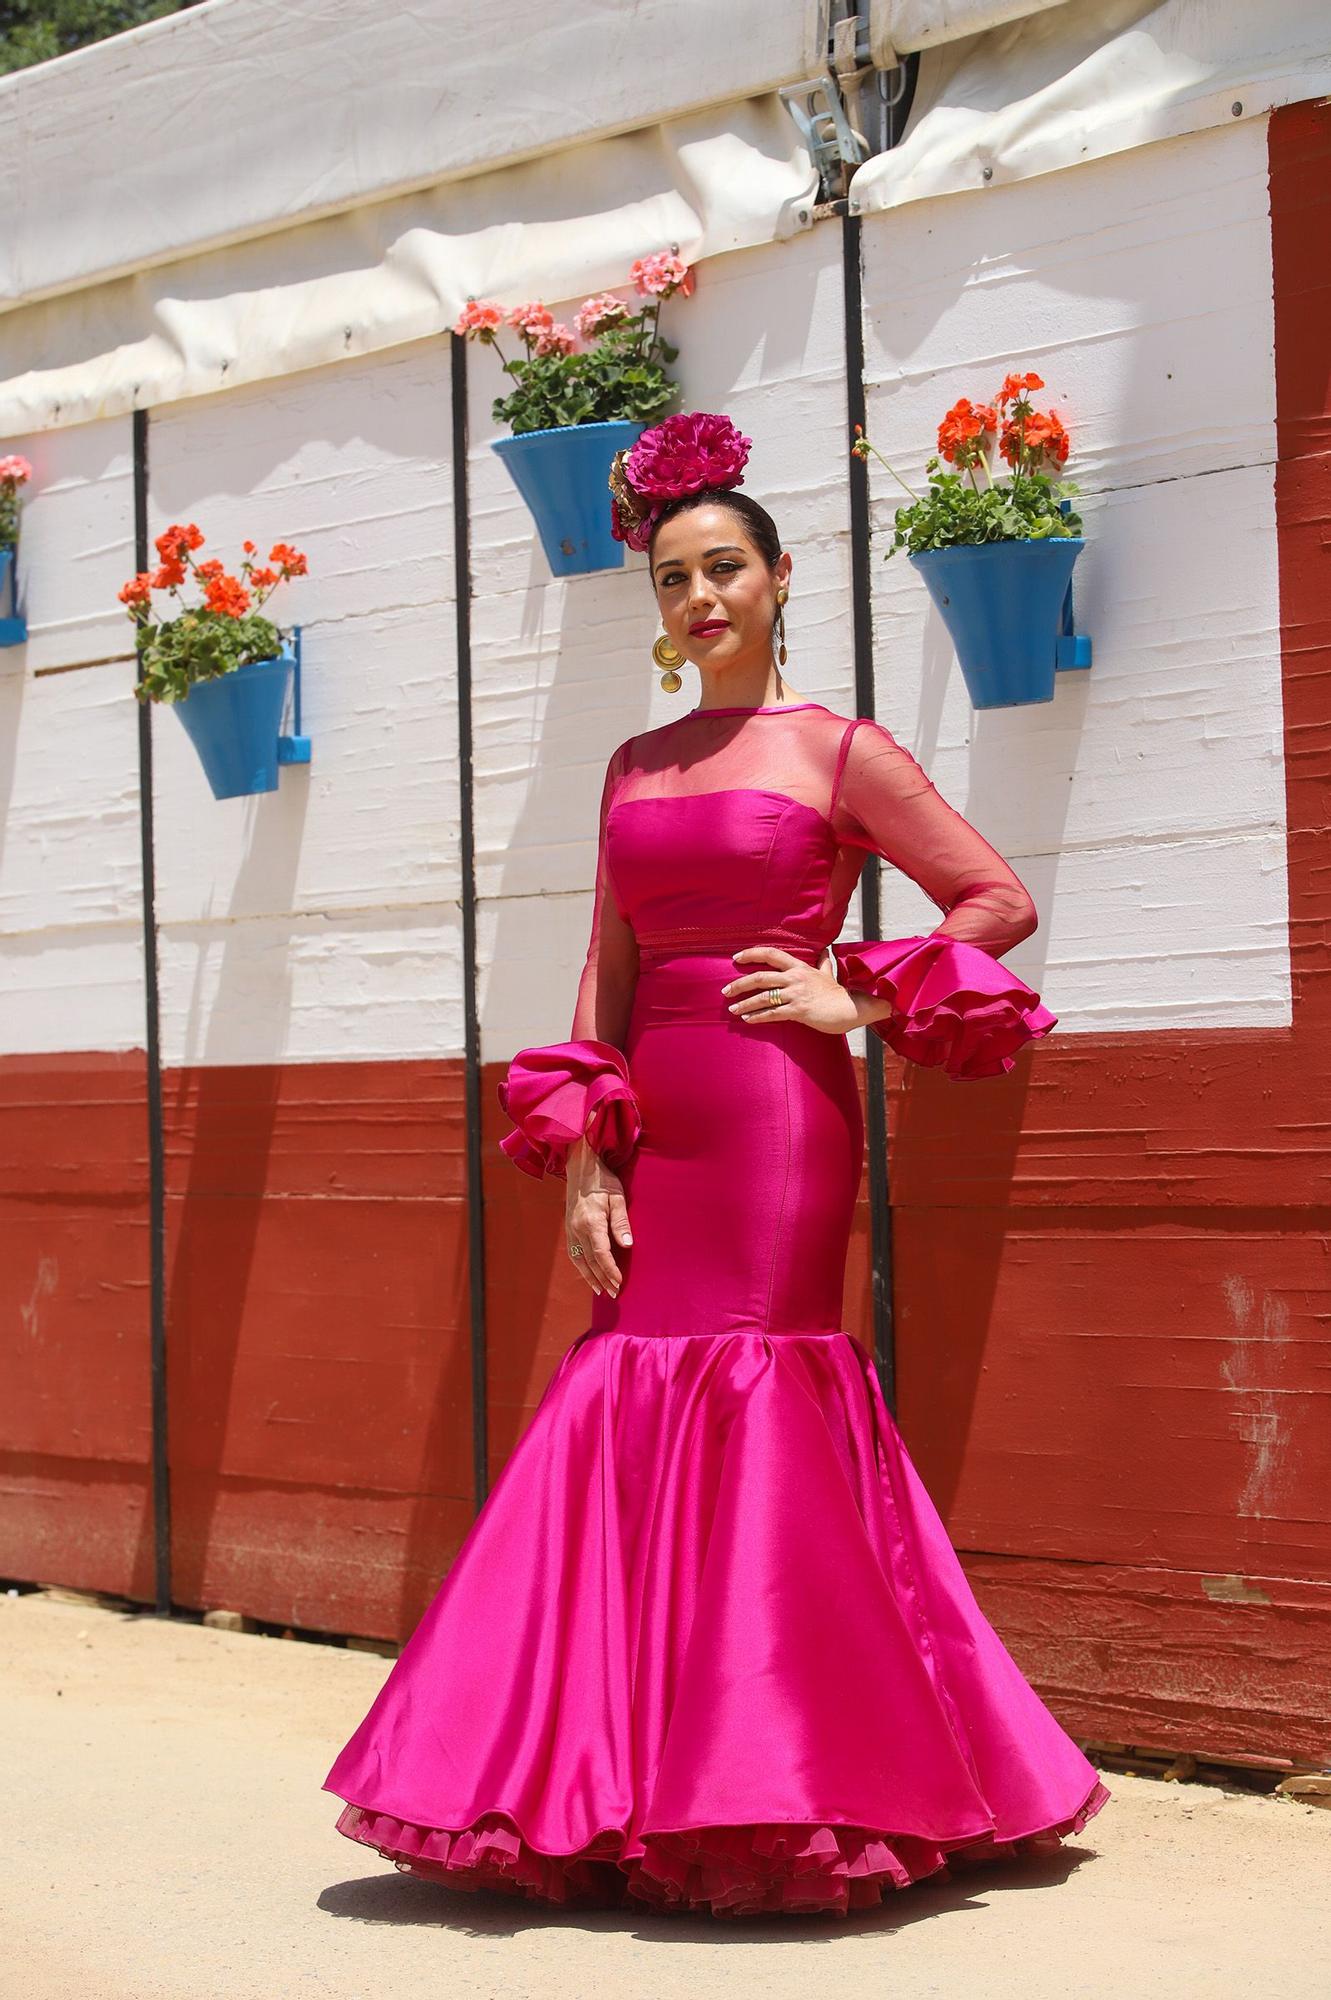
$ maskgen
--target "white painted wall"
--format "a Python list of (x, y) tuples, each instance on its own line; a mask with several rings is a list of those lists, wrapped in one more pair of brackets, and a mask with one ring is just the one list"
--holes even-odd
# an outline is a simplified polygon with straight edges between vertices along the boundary
[[(1036, 368), (1070, 425), (1090, 544), (1076, 569), (1077, 616), (1096, 644), (1090, 673), (1062, 676), (1052, 704), (975, 716), (925, 589), (902, 556), (874, 564), (878, 712), (955, 804), (1011, 859), (1040, 904), (1041, 930), (1010, 958), (1060, 1016), (1060, 1031), (1282, 1024), (1290, 1009), (1275, 523), (1273, 333), (1264, 129), (1246, 122), (1013, 185), (892, 210), (864, 221), (870, 436), (918, 484), (941, 414), (959, 394), (991, 395), (1006, 368)], [(151, 530), (195, 518), (223, 557), (281, 536), (308, 551), (311, 572), (274, 598), (275, 616), (305, 625), (306, 719), (315, 762), (285, 770), (276, 795), (215, 802), (176, 717), (154, 713), (164, 1055), (169, 1064), (460, 1055), (463, 1050), (454, 596), (447, 338), (434, 339), (169, 406), (150, 425)], [(133, 670), (129, 661), (40, 677), (34, 669), (128, 653), (129, 627), (114, 592), (134, 567), (128, 418), (5, 440), (35, 462), (20, 551), (32, 641), (0, 659), (0, 1052), (137, 1046), (143, 1042)], [(552, 580), (526, 510), (491, 444), (491, 399), (509, 386), (491, 351), (472, 347), (470, 397), (476, 784), (483, 1047), (488, 1061), (567, 1034), (590, 915), (600, 777), (616, 743), (695, 704), (697, 676), (663, 694), (648, 651), (659, 627), (642, 554), (616, 572)], [(786, 242), (703, 262), (695, 295), (665, 308), (686, 406), (726, 410), (755, 440), (745, 487), (772, 507), (793, 555), (789, 676), (800, 692), (846, 714), (853, 708), (839, 224), (827, 221)], [(937, 912), (913, 885), (885, 870), (887, 934), (931, 928)], [(871, 460), (879, 545), (900, 496)]]
[(7, 439), (2, 449), (22, 453), (34, 467), (23, 508), (18, 564), (20, 605), (29, 623), (27, 645), (0, 648), (0, 1053), (47, 1053), (78, 1049), (123, 1050), (144, 1044), (144, 1009), (137, 740), (132, 628), (115, 592), (134, 569), (131, 426), (127, 418)]
[[(1060, 674), (1052, 704), (974, 714), (939, 617), (903, 552), (874, 565), (879, 717), (917, 754), (945, 795), (1009, 857), (1040, 906), (1041, 929), (1007, 959), (1060, 1016), (1060, 1032), (1281, 1025), (1291, 1018), (1276, 536), (1274, 330), (1265, 124), (1250, 120), (1021, 183), (909, 205), (865, 220), (867, 434), (918, 490), (941, 417), (958, 397), (991, 398), (1008, 369), (1034, 369), (1047, 383), (1035, 402), (1063, 413), (1073, 440), (1065, 475), (1078, 481), (1088, 544), (1073, 573), (1076, 620), (1095, 642), (1092, 668)], [(902, 493), (871, 458), (876, 534), (886, 540)]]
[(379, 356), (173, 405), (153, 420), (150, 439), (151, 537), (172, 521), (197, 521), (222, 559), (235, 563), (247, 536), (264, 556), (275, 538), (306, 552), (310, 574), (280, 585), (270, 603), (273, 617), (303, 626), (303, 730), (312, 737), (312, 764), (284, 768), (276, 793), (216, 802), (178, 718), (161, 709), (153, 716), (163, 1061), (226, 1063), (460, 1054), (462, 1041), (453, 529), (448, 341), (433, 338)]

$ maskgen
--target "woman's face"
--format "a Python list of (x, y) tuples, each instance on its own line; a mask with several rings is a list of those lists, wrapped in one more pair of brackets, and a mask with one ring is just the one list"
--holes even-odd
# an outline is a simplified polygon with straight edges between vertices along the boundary
[(787, 583), (793, 559), (783, 550), (774, 571), (749, 538), (742, 518), (721, 504), (706, 504), (687, 510), (668, 521), (657, 533), (651, 557), (655, 592), (667, 635), (691, 663), (718, 671), (738, 663), (750, 665), (771, 659), (777, 586)]

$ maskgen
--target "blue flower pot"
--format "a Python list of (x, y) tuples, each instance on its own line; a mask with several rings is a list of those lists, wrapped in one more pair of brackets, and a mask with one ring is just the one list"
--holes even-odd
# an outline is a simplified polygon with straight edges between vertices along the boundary
[(279, 772), (279, 733), (289, 680), (295, 664), (295, 655), (285, 648), (279, 655), (253, 662), (215, 678), (194, 683), (184, 699), (171, 704), (194, 745), (215, 798), (221, 799), (276, 790)]
[(535, 520), (549, 567), (555, 576), (579, 574), (623, 566), (625, 545), (613, 537), (608, 476), (614, 452), (631, 447), (647, 426), (639, 421), (617, 420), (530, 431), (491, 441)]
[(978, 710), (1052, 701), (1058, 667), (1090, 665), (1089, 639), (1072, 635), (1070, 596), (1073, 565), (1085, 545), (1084, 537), (1058, 537), (1045, 539), (1001, 541), (925, 551), (908, 558), (920, 573), (952, 639), (973, 707)]

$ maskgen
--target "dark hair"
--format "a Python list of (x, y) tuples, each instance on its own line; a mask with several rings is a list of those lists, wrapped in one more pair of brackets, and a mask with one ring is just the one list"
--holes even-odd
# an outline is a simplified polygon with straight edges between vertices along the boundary
[(772, 569), (782, 554), (783, 544), (773, 518), (761, 504), (741, 491), (728, 488), (705, 488), (670, 501), (652, 528), (648, 551), (649, 562), (648, 575), (655, 585), (651, 560), (658, 532), (667, 521), (700, 505), (713, 504), (726, 507), (740, 518), (751, 540)]

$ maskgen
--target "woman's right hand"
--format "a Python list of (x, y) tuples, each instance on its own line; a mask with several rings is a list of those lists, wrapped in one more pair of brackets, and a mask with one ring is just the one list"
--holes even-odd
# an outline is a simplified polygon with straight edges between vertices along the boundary
[[(585, 1139), (577, 1140), (567, 1155), (565, 1224), (567, 1245), (575, 1268), (598, 1296), (605, 1290), (617, 1297), (623, 1278), (612, 1253), (612, 1243), (631, 1245), (632, 1239), (622, 1181), (591, 1148)], [(572, 1256), (575, 1243), (582, 1255)]]

